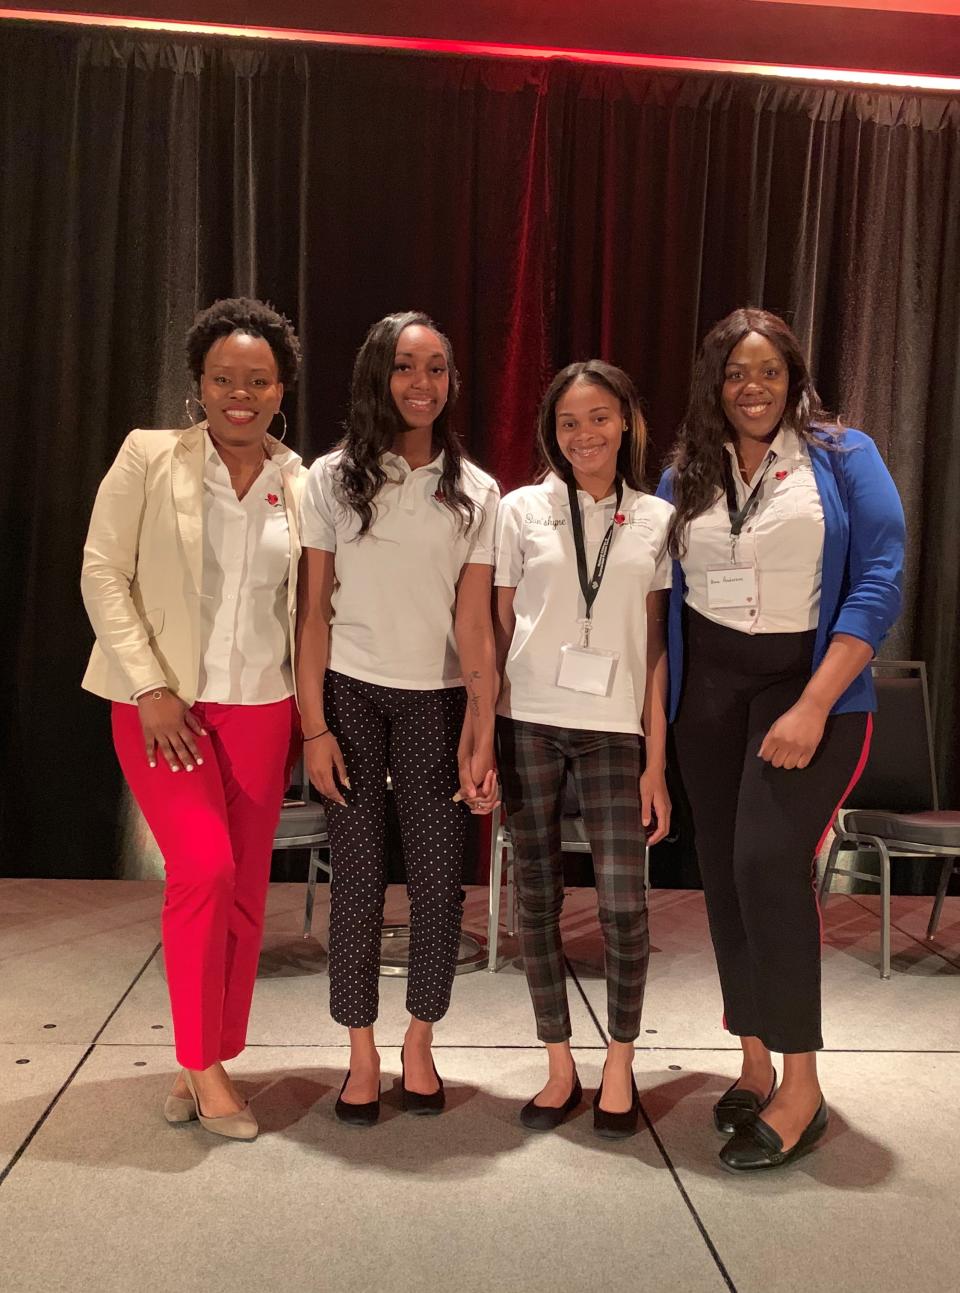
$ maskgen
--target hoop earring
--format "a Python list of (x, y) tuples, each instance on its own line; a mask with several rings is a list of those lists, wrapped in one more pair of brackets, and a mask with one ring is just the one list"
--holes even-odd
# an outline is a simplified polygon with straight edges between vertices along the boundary
[(280, 442), (283, 442), (287, 433), (287, 420), (283, 411), (278, 409), (276, 416), (280, 416), (283, 420), (283, 431), (281, 435), (275, 438)]
[(192, 416), (190, 407), (191, 401), (197, 404), (202, 411), (203, 415), (200, 421), (207, 421), (207, 412), (201, 401), (197, 397), (189, 394), (184, 401), (187, 416), (192, 426), (197, 424)]

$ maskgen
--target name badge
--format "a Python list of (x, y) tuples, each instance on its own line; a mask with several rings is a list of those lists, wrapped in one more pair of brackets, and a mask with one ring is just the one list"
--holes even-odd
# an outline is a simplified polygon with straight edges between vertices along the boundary
[(707, 571), (707, 603), (710, 610), (756, 607), (758, 602), (757, 573), (754, 564), (729, 564), (729, 565), (709, 567)]
[(565, 642), (561, 647), (556, 682), (557, 686), (577, 692), (598, 696), (609, 696), (611, 689), (620, 653)]

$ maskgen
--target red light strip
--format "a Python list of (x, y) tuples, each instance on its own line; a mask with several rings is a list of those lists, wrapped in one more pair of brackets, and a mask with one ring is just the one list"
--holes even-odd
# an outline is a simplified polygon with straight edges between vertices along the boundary
[(309, 31), (297, 29), (182, 22), (96, 14), (84, 14), (0, 8), (0, 19), (134, 29), (150, 31), (277, 40), (504, 58), (546, 59), (565, 58), (586, 63), (722, 73), (929, 90), (952, 93), (960, 91), (960, 78), (909, 73), (892, 73), (858, 69), (816, 67), (706, 59), (494, 43)]

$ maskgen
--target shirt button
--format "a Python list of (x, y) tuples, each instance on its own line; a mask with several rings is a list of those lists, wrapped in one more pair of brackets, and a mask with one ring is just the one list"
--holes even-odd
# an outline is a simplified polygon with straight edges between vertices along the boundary
[(754, 609), (750, 609), (748, 613), (750, 617), (754, 617), (756, 614), (756, 610)]

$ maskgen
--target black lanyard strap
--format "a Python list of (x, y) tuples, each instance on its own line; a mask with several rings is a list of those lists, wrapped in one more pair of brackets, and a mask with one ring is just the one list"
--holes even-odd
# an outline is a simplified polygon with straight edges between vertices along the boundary
[(764, 470), (743, 506), (739, 507), (730, 458), (725, 451), (725, 486), (727, 506), (730, 523), (730, 531), (732, 540), (738, 538), (747, 520), (759, 505), (758, 497), (767, 474), (776, 456), (771, 450), (767, 456)]
[(614, 517), (604, 536), (599, 549), (592, 578), (588, 579), (585, 542), (579, 501), (576, 490), (569, 481), (567, 485), (576, 554), (579, 581), (586, 607), (586, 619), (590, 619), (592, 615), (592, 607), (598, 594), (603, 578), (614, 531), (617, 525), (616, 517), (620, 514), (623, 492), (623, 481), (617, 477)]

